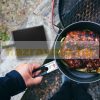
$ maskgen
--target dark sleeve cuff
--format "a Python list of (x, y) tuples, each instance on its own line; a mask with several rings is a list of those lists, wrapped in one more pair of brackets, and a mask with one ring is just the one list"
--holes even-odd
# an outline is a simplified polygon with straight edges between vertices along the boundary
[(22, 77), (17, 71), (14, 70), (10, 72), (11, 73), (5, 74), (7, 75), (5, 76), (9, 78), (8, 85), (7, 85), (9, 89), (8, 89), (11, 96), (15, 95), (25, 90), (26, 88), (25, 82), (24, 81)]

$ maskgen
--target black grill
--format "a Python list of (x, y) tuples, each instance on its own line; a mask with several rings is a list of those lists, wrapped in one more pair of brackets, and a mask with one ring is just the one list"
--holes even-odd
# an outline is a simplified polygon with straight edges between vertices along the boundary
[(68, 7), (68, 2), (67, 2), (68, 0), (59, 0), (59, 13), (62, 25), (65, 27), (70, 24), (74, 22), (81, 21), (91, 21), (95, 22), (100, 23), (100, 0), (71, 0), (71, 1), (69, 0), (71, 3), (70, 5), (69, 3), (69, 10)]

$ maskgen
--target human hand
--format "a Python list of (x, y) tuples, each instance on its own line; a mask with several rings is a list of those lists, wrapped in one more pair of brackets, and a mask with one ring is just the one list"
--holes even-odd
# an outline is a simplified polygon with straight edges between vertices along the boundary
[[(41, 83), (43, 77), (42, 76), (36, 77), (35, 76), (39, 75), (40, 71), (38, 71), (34, 73), (32, 73), (32, 71), (40, 67), (39, 66), (38, 64), (22, 64), (18, 66), (15, 70), (20, 73), (24, 80), (27, 87), (29, 87), (33, 85), (39, 85), (37, 84)], [(36, 78), (33, 78), (34, 77)]]

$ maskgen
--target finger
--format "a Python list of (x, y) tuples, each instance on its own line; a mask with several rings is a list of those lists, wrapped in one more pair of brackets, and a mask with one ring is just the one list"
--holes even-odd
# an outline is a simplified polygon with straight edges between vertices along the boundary
[(41, 66), (38, 64), (31, 64), (33, 70), (39, 68)]
[(38, 77), (37, 77), (33, 79), (32, 78), (32, 83), (35, 85), (39, 84), (39, 82), (40, 84), (43, 78), (42, 76)]
[(38, 76), (41, 72), (41, 70), (38, 71), (34, 73), (33, 72), (33, 77), (34, 77)]
[(41, 73), (41, 69), (40, 71), (38, 71), (34, 74), (37, 76)]
[(33, 76), (39, 75), (41, 72), (41, 70), (35, 72), (34, 71)]

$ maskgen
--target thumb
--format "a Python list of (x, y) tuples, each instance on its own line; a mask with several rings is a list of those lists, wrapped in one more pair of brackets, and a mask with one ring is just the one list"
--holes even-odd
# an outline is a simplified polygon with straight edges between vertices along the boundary
[(41, 83), (41, 82), (43, 78), (42, 76), (38, 77), (37, 77), (33, 79), (32, 77), (32, 81), (33, 85), (37, 85), (37, 84)]

